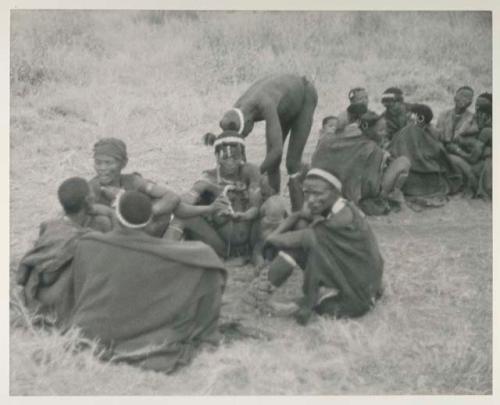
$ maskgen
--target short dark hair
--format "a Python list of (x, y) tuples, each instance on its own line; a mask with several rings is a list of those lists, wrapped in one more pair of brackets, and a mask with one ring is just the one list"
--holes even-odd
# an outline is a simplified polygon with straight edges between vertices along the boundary
[(338, 118), (336, 116), (330, 115), (331, 116), (327, 116), (323, 118), (322, 123), (323, 128), (329, 121), (334, 119), (337, 120)]
[(473, 93), (474, 93), (474, 90), (469, 86), (462, 86), (458, 88), (455, 93), (457, 93), (463, 90), (467, 90)]
[(152, 215), (152, 202), (149, 196), (139, 191), (126, 191), (121, 196), (118, 203), (118, 210), (122, 218), (126, 220), (129, 224), (136, 225), (146, 224)]
[(479, 93), (478, 98), (483, 98), (489, 100), (490, 103), (492, 103), (492, 93), (486, 92), (480, 94)]
[(362, 115), (361, 117), (359, 126), (361, 130), (365, 130), (374, 126), (383, 116), (384, 115), (379, 115), (374, 112), (370, 111)]
[(384, 99), (384, 95), (387, 94), (391, 94), (393, 95), (395, 100), (398, 101), (403, 101), (403, 99), (404, 99), (402, 90), (396, 87), (388, 87), (384, 92), (382, 96), (382, 99)]
[(58, 199), (66, 214), (75, 214), (79, 212), (84, 208), (86, 199), (90, 193), (90, 188), (86, 180), (80, 177), (71, 177), (62, 182), (58, 189)]
[(355, 119), (359, 118), (360, 117), (367, 112), (367, 106), (363, 104), (351, 104), (347, 109), (348, 114), (354, 118)]
[(423, 117), (422, 118), (425, 124), (427, 124), (431, 122), (433, 118), (433, 114), (432, 109), (428, 106), (424, 104), (420, 104), (416, 103), (412, 105), (411, 104), (410, 111), (414, 113), (419, 117)]

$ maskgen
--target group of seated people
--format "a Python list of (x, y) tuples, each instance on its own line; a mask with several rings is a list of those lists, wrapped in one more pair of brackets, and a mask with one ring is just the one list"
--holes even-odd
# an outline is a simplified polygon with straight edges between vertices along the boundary
[[(102, 138), (93, 148), (96, 176), (91, 180), (75, 177), (64, 180), (58, 189), (58, 197), (64, 213), (58, 218), (41, 224), (38, 241), (19, 263), (17, 278), (26, 306), (46, 324), (54, 325), (64, 331), (72, 327), (80, 328), (84, 335), (98, 340), (104, 357), (159, 371), (170, 372), (189, 362), (195, 352), (205, 344), (216, 344), (220, 338), (219, 322), (222, 299), (228, 275), (223, 261), (233, 257), (249, 257), (257, 270), (242, 299), (245, 305), (262, 313), (291, 315), (303, 326), (316, 314), (337, 318), (362, 316), (370, 310), (382, 293), (383, 260), (375, 237), (364, 215), (383, 214), (400, 207), (407, 197), (428, 197), (472, 187), (476, 194), (492, 192), (485, 177), (491, 181), (491, 95), (481, 95), (476, 103), (476, 114), (465, 113), (473, 98), (470, 88), (458, 89), (454, 113), (446, 112), (435, 127), (431, 125), (432, 111), (425, 105), (405, 106), (399, 89), (389, 88), (381, 99), (388, 110), (381, 116), (367, 110), (367, 92), (358, 88), (350, 92), (351, 106), (337, 119), (325, 119), (320, 140), (310, 163), (303, 165), (300, 173), (301, 195), (290, 206), (300, 207), (289, 214), (286, 201), (271, 186), (267, 175), (246, 159), (244, 139), (238, 131), (225, 130), (211, 141), (215, 158), (214, 168), (205, 171), (187, 192), (179, 195), (168, 187), (146, 179), (137, 173), (122, 174), (128, 160), (126, 144), (118, 138)], [(281, 304), (273, 299), (273, 292), (286, 281), (297, 267), (303, 271), (302, 297), (296, 301)]]
[(436, 124), (432, 124), (433, 112), (428, 105), (417, 103), (405, 103), (401, 89), (394, 87), (389, 88), (383, 93), (381, 101), (386, 110), (380, 115), (368, 110), (368, 94), (364, 88), (356, 87), (349, 92), (350, 106), (337, 116), (328, 116), (324, 118), (319, 141), (312, 159), (312, 165), (329, 170), (336, 174), (343, 183), (345, 196), (358, 205), (367, 215), (381, 215), (401, 208), (403, 203), (417, 210), (427, 207), (442, 206), (447, 200), (447, 196), (461, 192), (466, 196), (491, 198), (492, 192), (492, 93), (482, 93), (476, 98), (475, 113), (468, 110), (474, 99), (474, 90), (466, 85), (457, 89), (454, 98), (454, 107), (441, 113)]

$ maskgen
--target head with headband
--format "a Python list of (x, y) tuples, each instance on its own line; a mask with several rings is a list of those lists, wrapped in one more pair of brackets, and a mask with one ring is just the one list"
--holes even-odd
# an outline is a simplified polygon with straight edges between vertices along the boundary
[(248, 116), (245, 116), (244, 112), (239, 108), (232, 108), (224, 113), (223, 117), (219, 124), (223, 131), (229, 130), (237, 132), (239, 136), (244, 136), (250, 132), (253, 128), (253, 121), (250, 120)]
[(329, 213), (337, 200), (341, 197), (342, 185), (341, 181), (331, 172), (320, 168), (311, 168), (308, 172), (303, 183), (304, 201), (313, 215), (319, 215)]
[(404, 101), (403, 94), (402, 90), (396, 87), (391, 87), (386, 89), (382, 95), (381, 101), (386, 110), (390, 114), (396, 114), (400, 112), (402, 105)]
[(212, 138), (210, 143), (213, 144), (218, 167), (226, 174), (232, 174), (239, 169), (239, 167), (246, 162), (245, 147), (244, 139), (235, 131), (227, 130), (216, 137)]
[(123, 228), (130, 229), (143, 229), (149, 224), (152, 218), (152, 201), (146, 194), (136, 191), (125, 191), (117, 197), (118, 199), (115, 206), (115, 213), (119, 223)]

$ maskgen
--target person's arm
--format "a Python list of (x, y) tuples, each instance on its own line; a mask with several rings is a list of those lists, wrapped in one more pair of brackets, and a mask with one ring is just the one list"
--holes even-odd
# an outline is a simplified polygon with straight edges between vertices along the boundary
[(263, 173), (267, 172), (270, 168), (277, 165), (281, 158), (283, 151), (283, 136), (280, 122), (275, 103), (270, 100), (263, 103), (263, 109), (262, 114), (266, 123), (266, 156), (260, 167), (260, 172)]
[(154, 200), (152, 208), (153, 216), (168, 215), (176, 210), (180, 203), (180, 197), (174, 192), (165, 186), (157, 184), (147, 180), (141, 179), (138, 188), (138, 190), (146, 194)]
[(237, 213), (234, 216), (235, 219), (246, 221), (251, 221), (255, 219), (259, 216), (259, 210), (262, 203), (262, 196), (260, 190), (260, 181), (261, 175), (257, 167), (250, 164), (246, 164), (243, 168), (242, 173), (246, 181), (248, 179), (248, 186), (249, 200), (250, 206), (245, 212)]

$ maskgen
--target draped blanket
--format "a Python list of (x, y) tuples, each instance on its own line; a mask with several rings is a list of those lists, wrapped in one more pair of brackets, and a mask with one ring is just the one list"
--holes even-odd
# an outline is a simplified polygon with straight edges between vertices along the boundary
[(380, 192), (382, 177), (382, 167), (384, 156), (384, 151), (373, 141), (363, 135), (358, 136), (343, 138), (333, 138), (321, 143), (313, 155), (311, 165), (328, 171), (336, 175), (342, 181), (342, 190), (345, 197), (357, 204), (361, 198), (377, 197)]
[(46, 315), (55, 316), (55, 320), (58, 321), (66, 317), (72, 305), (72, 294), (69, 273), (69, 269), (76, 247), (77, 241), (90, 229), (81, 227), (66, 218), (61, 218), (42, 223), (40, 227), (40, 235), (34, 246), (21, 260), (17, 272), (17, 283), (23, 286), (23, 295), (26, 305), (31, 311)]
[(389, 150), (393, 156), (397, 157), (401, 156), (405, 156), (410, 160), (411, 164), (410, 172), (407, 180), (403, 188), (404, 194), (414, 196), (426, 196), (440, 194), (447, 195), (449, 188), (448, 182), (455, 173), (454, 167), (447, 154), (443, 145), (427, 130), (414, 124), (409, 124), (400, 131), (395, 134), (389, 146)]
[(347, 224), (337, 221), (335, 214), (313, 226), (314, 240), (309, 252), (305, 270), (304, 287), (304, 294), (307, 306), (312, 309), (318, 299), (318, 292), (321, 285), (338, 289), (345, 300), (349, 302), (351, 306), (357, 308), (359, 313), (365, 312), (372, 306), (375, 296), (380, 292), (383, 272), (383, 260), (375, 237), (367, 221), (363, 219), (363, 214), (352, 204), (348, 202), (346, 209), (350, 209), (354, 215), (351, 223)]
[(168, 242), (145, 234), (127, 235), (115, 231), (107, 234), (90, 233), (79, 241), (72, 268), (74, 280), (75, 304), (69, 324), (79, 326), (87, 337), (99, 339), (108, 352), (112, 360), (129, 362), (148, 369), (166, 372), (171, 372), (178, 366), (189, 362), (201, 342), (218, 343), (217, 325), (220, 311), (222, 293), (226, 277), (226, 271), (214, 251), (201, 242)]

